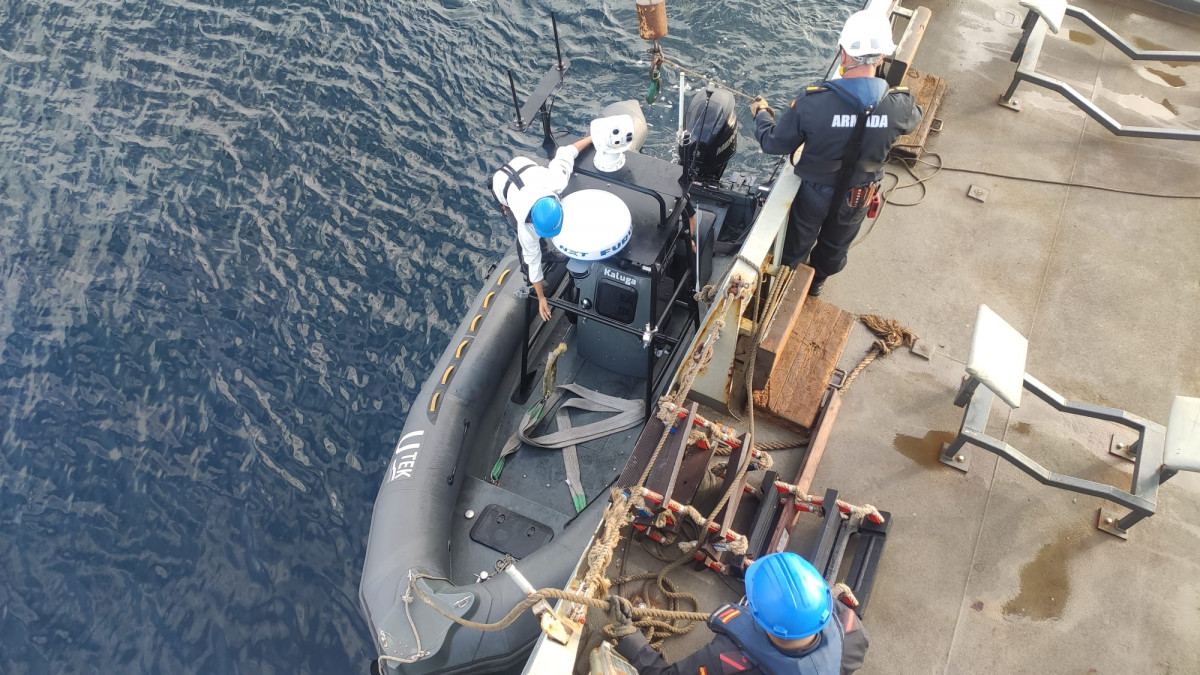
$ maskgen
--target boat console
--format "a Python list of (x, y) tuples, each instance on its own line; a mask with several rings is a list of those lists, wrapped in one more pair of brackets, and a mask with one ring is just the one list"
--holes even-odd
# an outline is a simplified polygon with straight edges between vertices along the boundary
[[(617, 252), (599, 261), (573, 261), (568, 285), (558, 295), (564, 309), (577, 314), (577, 335), (581, 356), (614, 372), (637, 377), (646, 377), (654, 357), (650, 345), (661, 353), (675, 343), (668, 328), (675, 301), (694, 312), (690, 296), (683, 293), (695, 276), (690, 265), (672, 265), (676, 250), (682, 245), (690, 250), (682, 208), (684, 193), (680, 185), (681, 167), (652, 157), (629, 152), (620, 170), (603, 174), (594, 169), (595, 151), (589, 149), (578, 159), (576, 173), (564, 194), (564, 204), (570, 206), (573, 197), (595, 189), (614, 196), (627, 206), (631, 220), (630, 240)], [(573, 225), (569, 214), (564, 229)]]

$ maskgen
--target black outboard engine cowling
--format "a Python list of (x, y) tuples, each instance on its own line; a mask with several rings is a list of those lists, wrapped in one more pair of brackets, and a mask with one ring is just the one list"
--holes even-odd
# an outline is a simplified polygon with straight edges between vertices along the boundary
[(695, 181), (719, 182), (729, 161), (737, 151), (737, 121), (734, 95), (726, 89), (717, 89), (710, 86), (693, 97), (686, 111), (684, 125), (685, 137), (678, 149), (683, 166), (691, 168), (690, 178)]

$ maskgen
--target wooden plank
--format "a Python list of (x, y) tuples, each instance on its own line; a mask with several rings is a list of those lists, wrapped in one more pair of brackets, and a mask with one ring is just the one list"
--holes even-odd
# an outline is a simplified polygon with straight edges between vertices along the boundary
[(620, 488), (628, 488), (633, 486), (638, 482), (650, 459), (666, 426), (657, 416), (651, 416), (646, 423), (625, 466), (616, 484)]
[(781, 504), (780, 494), (773, 487), (779, 475), (774, 470), (766, 470), (761, 483), (762, 489), (759, 501), (759, 506), (748, 534), (748, 548), (746, 556), (739, 556), (735, 561), (740, 568), (743, 557), (757, 558), (769, 552), (768, 546), (775, 530), (783, 507), (788, 507), (784, 515), (791, 517), (793, 510), (791, 504)]
[[(792, 484), (796, 485), (798, 491), (805, 494), (809, 493), (813, 479), (831, 435), (833, 426), (840, 408), (841, 400), (841, 389), (833, 389), (830, 398), (822, 413), (812, 438), (807, 448), (796, 477)], [(792, 532), (798, 520), (800, 512), (794, 510), (790, 503), (783, 508), (789, 509), (780, 518), (769, 544), (768, 552), (778, 552), (786, 549)]]
[(786, 427), (804, 433), (812, 428), (831, 377), (847, 341), (854, 321), (853, 315), (816, 298), (809, 298), (805, 304), (805, 309), (786, 346), (777, 359), (779, 363), (763, 388), (754, 392), (754, 402), (757, 411)]
[(686, 425), (682, 426), (680, 421), (676, 416), (674, 425), (675, 433), (669, 436), (663, 446), (645, 483), (646, 488), (663, 496), (664, 504), (671, 498), (682, 458), (686, 447), (688, 434), (699, 404), (692, 403)]
[(801, 313), (811, 284), (815, 274), (813, 268), (799, 264), (789, 278), (781, 299), (772, 315), (766, 319), (768, 323), (757, 350), (753, 383), (755, 389), (763, 388), (768, 380), (777, 360), (777, 356), (783, 351)]
[[(691, 505), (695, 498), (696, 493), (708, 471), (709, 463), (714, 453), (715, 448), (714, 444), (706, 444), (707, 450), (695, 445), (690, 445), (685, 449), (673, 491), (673, 500), (685, 505)], [(664, 529), (670, 532), (678, 533), (686, 517), (678, 517)]]
[(719, 534), (701, 533), (700, 540), (706, 542), (700, 547), (706, 556), (720, 563), (729, 565), (732, 560), (732, 554), (729, 550), (717, 551), (713, 544), (721, 540), (723, 535), (731, 528), (743, 492), (742, 487), (745, 481), (744, 474), (738, 482), (738, 475), (742, 467), (751, 461), (752, 436), (748, 433), (741, 438), (740, 446), (733, 448), (726, 465), (725, 475), (719, 494), (730, 493), (730, 498), (722, 508), (714, 517), (712, 522), (721, 523)]
[(912, 133), (899, 137), (891, 152), (906, 157), (918, 157), (923, 151), (934, 120), (947, 89), (945, 79), (926, 72), (909, 68), (904, 79), (904, 86), (908, 87), (923, 110), (923, 118), (917, 129)]
[(697, 490), (703, 482), (704, 475), (708, 472), (708, 467), (715, 450), (715, 444), (705, 444), (706, 450), (696, 445), (689, 445), (681, 462), (674, 492), (674, 500), (689, 506), (695, 498)]
[[(737, 474), (741, 473), (742, 467), (752, 461), (751, 451), (753, 440), (751, 435), (748, 433), (742, 437), (742, 447), (730, 454), (730, 462), (726, 467), (726, 476), (721, 495), (728, 491), (731, 496), (716, 519), (722, 524), (718, 535), (723, 536), (731, 529), (744, 493), (745, 474), (738, 478)], [(733, 464), (736, 457), (737, 465)]]
[[(678, 476), (688, 447), (688, 440), (698, 409), (699, 403), (693, 403), (690, 407), (688, 417), (681, 427), (678, 423), (678, 418), (676, 418), (676, 429), (675, 438), (668, 439), (667, 445), (675, 445), (677, 440), (678, 450), (671, 453), (670, 465), (671, 463), (669, 483), (662, 490), (652, 487), (650, 488), (663, 496), (665, 504), (674, 499)], [(647, 485), (651, 485), (648, 479)]]
[(793, 484), (800, 490), (807, 493), (810, 489), (819, 464), (832, 433), (832, 429), (841, 405), (841, 389), (833, 389), (819, 426), (808, 447), (805, 459)]
[(931, 19), (931, 11), (923, 5), (915, 8), (898, 45), (888, 64), (885, 78), (890, 86), (896, 86), (903, 83), (903, 80), (915, 59), (920, 44)]
[[(739, 446), (733, 447), (727, 461), (725, 474), (719, 494), (725, 494), (731, 490), (738, 473), (743, 465), (751, 460), (749, 441), (749, 434), (742, 436)], [(740, 499), (740, 495), (734, 495), (714, 518), (714, 521), (721, 521), (725, 513), (731, 511), (730, 504), (736, 504), (734, 498)]]

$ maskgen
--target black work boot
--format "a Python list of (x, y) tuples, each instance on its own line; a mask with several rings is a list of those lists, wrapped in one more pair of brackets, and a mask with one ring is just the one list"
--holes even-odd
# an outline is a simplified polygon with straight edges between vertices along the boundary
[(823, 286), (828, 276), (820, 275), (819, 274), (814, 276), (813, 280), (808, 291), (808, 297), (819, 297), (823, 289)]

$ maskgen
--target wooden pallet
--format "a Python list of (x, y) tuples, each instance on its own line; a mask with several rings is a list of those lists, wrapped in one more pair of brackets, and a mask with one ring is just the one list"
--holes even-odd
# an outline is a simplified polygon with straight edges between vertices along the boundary
[(855, 319), (853, 315), (816, 298), (807, 298), (799, 317), (781, 352), (777, 355), (775, 365), (764, 387), (754, 392), (754, 403), (758, 411), (784, 426), (800, 433), (808, 433), (812, 428), (831, 377), (847, 341)]
[(918, 157), (924, 150), (931, 128), (947, 89), (945, 79), (923, 71), (909, 69), (904, 78), (903, 85), (908, 87), (923, 111), (923, 118), (916, 130), (899, 138), (893, 148), (892, 153), (905, 157)]

